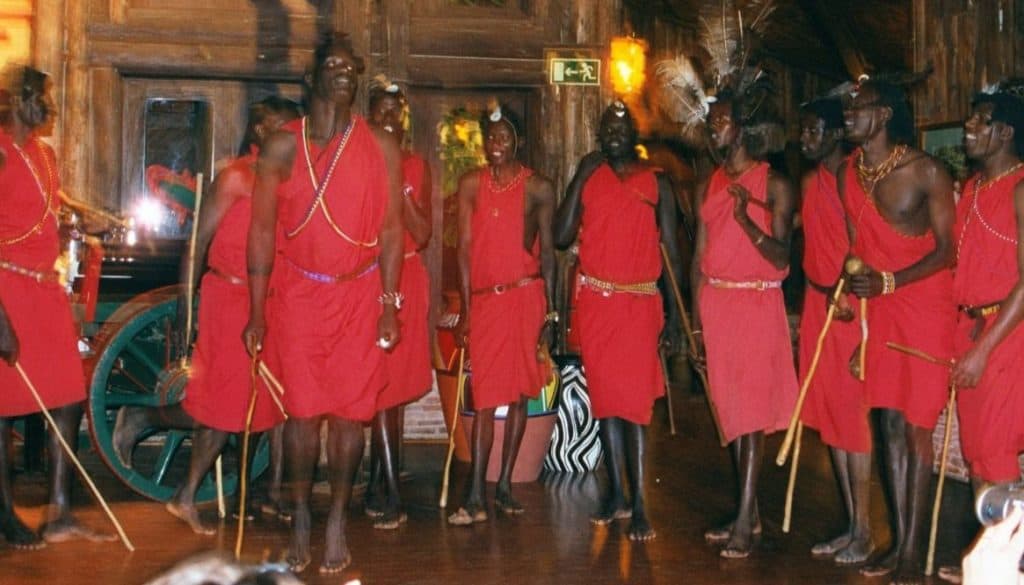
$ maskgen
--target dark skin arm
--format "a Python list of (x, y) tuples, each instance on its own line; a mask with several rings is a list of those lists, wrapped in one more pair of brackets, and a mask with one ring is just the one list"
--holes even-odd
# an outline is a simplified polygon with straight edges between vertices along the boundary
[[(676, 235), (678, 227), (677, 216), (677, 201), (670, 181), (664, 173), (657, 173), (658, 195), (658, 204), (656, 212), (661, 244), (668, 256), (668, 266), (663, 266), (663, 280), (670, 288), (672, 279), (668, 279), (666, 269), (670, 269), (676, 277), (676, 283), (680, 274), (681, 262)], [(680, 343), (680, 336), (681, 320), (677, 303), (672, 300), (667, 305), (667, 319), (661, 337), (661, 342), (670, 354), (678, 350)]]
[(277, 214), (277, 201), (276, 192), (278, 185), (289, 178), (295, 153), (296, 144), (292, 134), (285, 132), (276, 132), (266, 139), (262, 147), (256, 169), (256, 178), (253, 194), (252, 212), (247, 247), (247, 266), (250, 300), (250, 319), (243, 332), (243, 340), (250, 355), (259, 352), (266, 332), (265, 303), (269, 279), (274, 264)]
[(583, 186), (597, 168), (606, 161), (604, 154), (598, 150), (587, 154), (581, 160), (576, 172), (567, 187), (565, 195), (553, 218), (554, 240), (555, 246), (562, 250), (569, 248), (576, 239), (578, 232), (583, 212), (582, 197)]
[[(552, 312), (556, 310), (555, 302), (557, 286), (557, 263), (555, 258), (552, 225), (552, 219), (555, 207), (555, 198), (554, 187), (550, 180), (535, 174), (528, 179), (526, 186), (526, 198), (523, 247), (529, 252), (533, 249), (533, 241), (539, 240), (540, 256), (540, 270), (544, 285), (547, 312)], [(554, 321), (545, 321), (538, 336), (538, 346), (554, 347), (556, 326)]]
[[(210, 244), (217, 229), (227, 212), (244, 191), (245, 187), (238, 184), (245, 179), (245, 174), (233, 167), (228, 167), (218, 174), (211, 187), (212, 196), (207, 204), (201, 207), (196, 238), (196, 245), (192, 280), (188, 283), (188, 267), (187, 254), (180, 268), (179, 281), (194, 292), (206, 265), (206, 257)], [(187, 353), (187, 344), (184, 331), (187, 317), (186, 304), (186, 295), (180, 295), (178, 299), (174, 335), (179, 357)]]
[[(402, 217), (403, 209), (401, 155), (398, 143), (392, 135), (378, 128), (372, 129), (384, 157), (388, 179), (388, 207), (379, 235), (380, 254), (378, 259), (383, 291), (397, 291), (400, 280), (403, 257), (403, 230)], [(378, 338), (389, 342), (391, 347), (400, 341), (399, 325), (396, 306), (383, 303), (381, 316), (378, 321)]]
[[(1017, 282), (1004, 302), (996, 316), (993, 325), (981, 334), (972, 347), (958, 359), (953, 369), (951, 380), (958, 388), (972, 388), (976, 386), (983, 374), (992, 351), (1024, 321), (1024, 278), (1019, 277)], [(1014, 206), (1017, 225), (1017, 254), (1019, 274), (1024, 275), (1024, 182), (1020, 182), (1014, 189)]]
[(471, 297), (470, 270), (470, 253), (472, 238), (472, 216), (475, 206), (476, 195), (479, 187), (479, 174), (487, 169), (468, 172), (460, 179), (457, 193), (458, 201), (458, 228), (457, 265), (459, 277), (460, 309), (460, 316), (454, 331), (457, 346), (464, 349), (468, 341), (467, 337), (470, 330), (469, 311)]
[(691, 295), (691, 323), (694, 330), (694, 347), (690, 347), (690, 358), (695, 367), (703, 368), (705, 357), (698, 298), (700, 289), (704, 284), (704, 276), (701, 269), (701, 259), (706, 248), (707, 238), (707, 229), (700, 211), (707, 191), (708, 183), (705, 181), (698, 186), (697, 197), (693, 210), (696, 228), (694, 255), (690, 269)]
[(748, 190), (738, 183), (732, 185), (727, 189), (734, 198), (734, 217), (760, 254), (777, 269), (786, 268), (789, 264), (793, 219), (796, 203), (796, 195), (791, 183), (779, 174), (769, 171), (767, 186), (767, 204), (771, 211), (771, 233), (767, 234), (756, 225), (748, 214), (748, 206), (751, 195)]
[[(900, 287), (927, 277), (942, 269), (949, 268), (954, 260), (955, 246), (953, 240), (952, 230), (955, 219), (955, 209), (952, 179), (939, 163), (927, 156), (922, 156), (909, 164), (905, 172), (913, 171), (912, 178), (920, 190), (924, 193), (927, 217), (927, 224), (935, 238), (935, 248), (915, 263), (904, 269), (894, 273), (896, 288)], [(863, 274), (851, 276), (851, 291), (860, 298), (868, 298), (881, 295), (883, 287), (883, 279), (880, 273), (874, 270), (866, 270)]]
[(423, 179), (418, 191), (420, 202), (415, 201), (412, 196), (403, 196), (402, 219), (404, 225), (420, 249), (428, 244), (432, 232), (431, 217), (431, 187), (432, 183), (429, 165), (424, 165)]

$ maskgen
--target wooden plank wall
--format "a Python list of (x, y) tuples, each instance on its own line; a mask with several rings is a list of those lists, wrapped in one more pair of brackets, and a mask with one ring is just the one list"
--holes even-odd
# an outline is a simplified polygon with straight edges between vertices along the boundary
[(1020, 75), (1024, 70), (1024, 0), (913, 0), (914, 52), (915, 70), (921, 70), (930, 63), (935, 70), (915, 96), (915, 114), (919, 125), (950, 123), (962, 120), (968, 113), (970, 97), (982, 87), (1014, 74)]

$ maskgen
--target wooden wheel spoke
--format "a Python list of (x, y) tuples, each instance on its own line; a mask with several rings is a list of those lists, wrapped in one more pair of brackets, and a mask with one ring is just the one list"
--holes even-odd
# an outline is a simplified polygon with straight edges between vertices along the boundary
[(181, 431), (169, 431), (166, 435), (165, 441), (160, 453), (157, 458), (155, 465), (153, 479), (154, 483), (161, 484), (175, 456), (186, 437), (186, 433)]

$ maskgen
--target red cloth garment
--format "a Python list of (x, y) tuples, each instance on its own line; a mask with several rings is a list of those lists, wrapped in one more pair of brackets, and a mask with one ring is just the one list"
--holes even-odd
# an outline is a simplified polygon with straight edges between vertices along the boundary
[[(523, 248), (526, 183), (533, 171), (524, 167), (511, 185), (496, 188), (487, 167), (479, 172), (479, 185), (472, 217), (470, 257), (470, 278), (471, 284), (469, 350), (471, 361), (473, 406), (478, 410), (517, 402), (521, 396), (533, 397), (538, 394), (550, 376), (549, 364), (538, 361), (537, 345), (546, 310), (544, 283), (539, 274), (539, 242), (535, 241), (531, 252)], [(523, 286), (510, 286), (504, 291), (475, 292), (481, 289), (517, 283), (528, 277), (535, 278)]]
[[(581, 355), (585, 370), (593, 414), (597, 418), (617, 417), (639, 424), (650, 424), (654, 400), (664, 394), (664, 379), (658, 352), (658, 343), (664, 320), (661, 296), (623, 292), (604, 293), (577, 281), (576, 317), (579, 331)], [(606, 163), (597, 169), (584, 185), (582, 195), (583, 212), (579, 240), (579, 268), (582, 275), (617, 284), (633, 284), (656, 281), (661, 274), (660, 233), (657, 222), (658, 185), (655, 173), (646, 169), (620, 179)]]
[[(910, 423), (922, 428), (933, 429), (948, 397), (948, 368), (887, 348), (886, 343), (893, 342), (919, 349), (939, 358), (952, 358), (952, 336), (955, 324), (955, 307), (952, 301), (952, 271), (940, 270), (929, 277), (897, 288), (893, 294), (874, 297), (868, 300), (868, 340), (865, 367), (865, 386), (869, 407), (900, 410)], [(852, 156), (846, 168), (844, 205), (856, 231), (851, 251), (875, 271), (897, 272), (915, 263), (934, 249), (935, 241), (931, 232), (921, 236), (909, 236), (896, 231), (880, 213), (859, 182)]]
[[(763, 289), (718, 288), (709, 283), (712, 278), (731, 282), (782, 281), (789, 270), (775, 268), (759, 252), (733, 216), (734, 198), (726, 189), (735, 182), (748, 189), (754, 199), (766, 201), (769, 166), (760, 162), (733, 182), (720, 167), (712, 175), (701, 210), (707, 238), (701, 262), (703, 278), (698, 297), (706, 354), (711, 397), (726, 441), (757, 431), (771, 432), (786, 428), (795, 405), (798, 390), (791, 342), (781, 289), (777, 285)], [(771, 212), (751, 204), (747, 210), (756, 225), (766, 233), (771, 234)]]
[[(429, 284), (427, 272), (417, 251), (417, 244), (406, 229), (404, 246), (405, 256), (399, 289), (406, 299), (399, 314), (402, 325), (401, 332), (401, 342), (385, 357), (389, 382), (377, 398), (377, 410), (383, 410), (414, 401), (428, 392), (433, 386), (433, 372), (430, 357), (430, 344), (428, 326), (429, 294)], [(423, 158), (411, 152), (406, 152), (402, 161), (405, 194), (422, 207), (426, 195), (422, 190), (425, 162)]]
[[(286, 393), (284, 404), (290, 416), (306, 418), (327, 414), (355, 421), (369, 421), (375, 413), (378, 393), (387, 382), (384, 367), (384, 352), (376, 346), (382, 287), (378, 272), (373, 267), (380, 248), (377, 241), (388, 203), (388, 177), (383, 154), (364, 118), (353, 114), (350, 128), (332, 139), (322, 150), (309, 141), (309, 157), (304, 146), (304, 119), (282, 126), (295, 136), (296, 154), (290, 178), (279, 187), (279, 212), (286, 236), (278, 260), (283, 266), (274, 292), (276, 312), (267, 328), (275, 330)], [(314, 169), (317, 184), (326, 183), (321, 205), (315, 205), (316, 195), (307, 160)], [(327, 176), (332, 164), (335, 168), (328, 181)], [(335, 156), (343, 142), (344, 146), (335, 162)]]
[[(805, 238), (803, 267), (808, 279), (799, 329), (799, 375), (801, 383), (806, 379), (818, 338), (824, 325), (827, 311), (826, 294), (814, 286), (832, 289), (838, 280), (849, 245), (844, 213), (837, 189), (835, 176), (820, 164), (816, 171), (805, 181), (801, 213)], [(852, 322), (832, 321), (824, 341), (816, 370), (808, 390), (802, 413), (802, 421), (807, 426), (818, 430), (823, 442), (830, 446), (851, 452), (866, 453), (871, 452), (871, 433), (868, 418), (868, 410), (863, 384), (851, 374), (847, 363), (860, 342), (860, 329), (856, 319)], [(850, 305), (856, 309), (858, 299), (849, 295)]]
[[(35, 387), (47, 408), (51, 409), (82, 401), (85, 397), (85, 383), (81, 359), (77, 347), (78, 336), (67, 294), (55, 281), (39, 282), (34, 278), (0, 268), (0, 297), (20, 344), (19, 363)], [(51, 148), (34, 136), (30, 136), (23, 147), (19, 147), (0, 129), (0, 148), (7, 160), (0, 168), (0, 260), (31, 271), (52, 274), (60, 249), (56, 216), (60, 203), (57, 193), (60, 187), (55, 155)], [(9, 417), (36, 412), (40, 409), (16, 369), (0, 361), (0, 388), (4, 389), (0, 402), (0, 416)]]
[[(250, 304), (246, 278), (246, 245), (252, 207), (252, 191), (255, 179), (254, 168), (257, 155), (253, 153), (237, 159), (221, 171), (218, 182), (235, 200), (222, 219), (212, 240), (208, 255), (210, 270), (203, 276), (199, 290), (198, 337), (192, 359), (190, 377), (182, 404), (185, 411), (202, 425), (222, 431), (239, 432), (244, 430), (248, 406), (251, 394), (251, 359), (242, 341), (242, 333), (248, 321)], [(283, 419), (262, 378), (257, 380), (257, 396), (251, 430), (258, 432), (273, 427)], [(265, 342), (265, 351), (270, 354), (269, 341), (272, 335)]]
[[(1024, 448), (1024, 326), (1018, 325), (990, 354), (983, 376), (976, 387), (958, 392), (958, 409), (962, 452), (970, 465), (972, 476), (990, 482), (1006, 482), (1020, 479), (1018, 455)], [(958, 261), (954, 276), (954, 299), (957, 304), (970, 307), (984, 306), (1005, 299), (1020, 278), (1017, 256), (1017, 224), (1013, 194), (1015, 187), (1024, 177), (1024, 169), (979, 188), (977, 176), (967, 182), (957, 215)], [(955, 355), (961, 356), (974, 344), (970, 336), (976, 321), (960, 311), (955, 338)], [(986, 332), (997, 318), (998, 314), (986, 317)]]

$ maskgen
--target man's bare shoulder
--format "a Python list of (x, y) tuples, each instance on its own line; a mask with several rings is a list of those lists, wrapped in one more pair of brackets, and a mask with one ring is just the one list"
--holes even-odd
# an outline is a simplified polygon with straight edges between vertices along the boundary
[(460, 193), (475, 194), (479, 186), (481, 173), (486, 172), (488, 167), (482, 167), (482, 168), (470, 170), (463, 174), (459, 179), (459, 184), (458, 188)]
[(534, 197), (549, 198), (554, 198), (554, 185), (552, 181), (542, 174), (536, 172), (527, 179), (526, 185), (527, 193)]
[(930, 154), (913, 147), (908, 147), (900, 163), (896, 166), (896, 170), (906, 169), (915, 173), (932, 173), (939, 172), (948, 174), (945, 167), (942, 162)]

